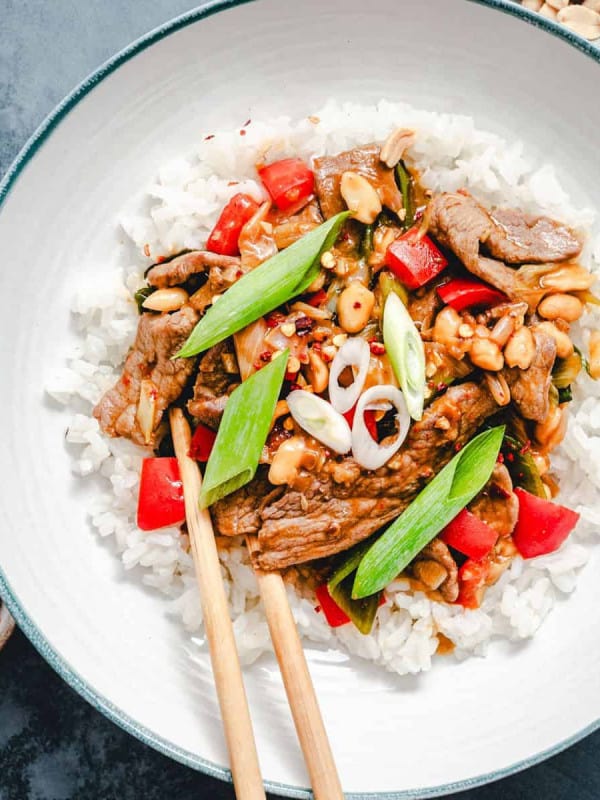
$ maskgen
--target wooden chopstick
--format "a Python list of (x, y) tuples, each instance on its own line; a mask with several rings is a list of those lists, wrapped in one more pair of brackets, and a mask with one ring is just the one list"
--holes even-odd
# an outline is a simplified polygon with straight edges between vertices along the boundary
[[(298, 737), (307, 767), (315, 800), (339, 800), (344, 797), (333, 755), (296, 625), (291, 611), (283, 578), (278, 571), (264, 572), (255, 567), (255, 571), (275, 652), (279, 665)], [(257, 550), (256, 537), (246, 536), (249, 552)]]
[(207, 510), (200, 510), (198, 501), (201, 485), (201, 476), (197, 463), (188, 456), (191, 437), (189, 425), (180, 408), (174, 408), (170, 410), (171, 431), (183, 486), (187, 524), (196, 573), (201, 595), (204, 622), (229, 755), (234, 786), (238, 800), (265, 800), (265, 796), (251, 720), (222, 577), (210, 514)]

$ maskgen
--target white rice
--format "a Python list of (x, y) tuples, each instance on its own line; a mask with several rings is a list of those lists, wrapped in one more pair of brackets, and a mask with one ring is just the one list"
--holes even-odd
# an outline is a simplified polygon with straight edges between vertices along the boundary
[[(548, 214), (590, 233), (595, 218), (592, 211), (574, 207), (550, 166), (532, 164), (519, 142), (509, 143), (492, 134), (477, 130), (469, 117), (433, 113), (383, 101), (376, 106), (329, 103), (313, 117), (294, 122), (284, 117), (267, 122), (251, 122), (244, 131), (207, 132), (189, 156), (166, 163), (153, 183), (121, 215), (121, 225), (141, 252), (136, 265), (120, 265), (111, 272), (97, 268), (74, 297), (73, 312), (80, 335), (79, 343), (48, 383), (47, 390), (54, 399), (76, 411), (70, 423), (66, 440), (74, 446), (74, 471), (83, 476), (100, 472), (105, 486), (91, 509), (91, 523), (101, 537), (113, 536), (124, 567), (168, 597), (170, 611), (181, 620), (196, 642), (202, 643), (202, 615), (187, 540), (176, 527), (146, 534), (135, 525), (139, 468), (146, 451), (125, 440), (105, 438), (90, 413), (94, 404), (117, 378), (124, 355), (134, 336), (138, 318), (131, 294), (142, 284), (142, 272), (155, 258), (202, 246), (226, 200), (241, 190), (261, 199), (263, 191), (255, 179), (254, 164), (261, 159), (297, 155), (307, 159), (383, 138), (396, 126), (413, 127), (419, 135), (411, 152), (425, 185), (440, 192), (465, 187), (487, 205), (499, 204)], [(471, 610), (430, 601), (422, 592), (409, 593), (407, 581), (397, 580), (386, 590), (386, 604), (380, 608), (372, 633), (364, 637), (350, 625), (332, 631), (311, 600), (299, 597), (289, 588), (290, 601), (302, 636), (333, 648), (341, 648), (402, 675), (429, 669), (441, 632), (455, 644), (455, 656), (482, 655), (494, 636), (515, 640), (533, 636), (558, 597), (574, 590), (578, 571), (586, 562), (590, 545), (600, 529), (600, 385), (583, 376), (575, 388), (568, 431), (564, 443), (553, 456), (553, 468), (560, 480), (563, 501), (582, 515), (576, 531), (557, 553), (527, 561), (517, 558), (485, 596), (481, 609)], [(242, 661), (249, 664), (271, 647), (257, 586), (244, 549), (238, 543), (220, 556)], [(600, 269), (600, 235), (590, 236), (582, 260), (589, 268)], [(585, 346), (590, 327), (599, 325), (588, 312), (577, 332)]]

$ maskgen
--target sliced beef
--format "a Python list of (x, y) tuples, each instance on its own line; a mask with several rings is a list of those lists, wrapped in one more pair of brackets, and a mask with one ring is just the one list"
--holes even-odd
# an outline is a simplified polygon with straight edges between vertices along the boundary
[(236, 259), (234, 264), (219, 266), (215, 265), (209, 269), (208, 278), (205, 284), (190, 297), (190, 304), (195, 309), (202, 314), (208, 306), (212, 304), (215, 297), (223, 293), (246, 273), (247, 269), (242, 266), (239, 260)]
[(496, 464), (490, 479), (482, 491), (470, 505), (469, 510), (496, 531), (499, 536), (507, 536), (511, 534), (516, 524), (519, 511), (518, 499), (514, 493), (511, 477), (506, 467), (502, 464)]
[(235, 356), (232, 341), (228, 339), (209, 349), (200, 361), (198, 372), (195, 383), (193, 397), (188, 403), (187, 407), (190, 414), (206, 425), (216, 430), (222, 416), (228, 397), (240, 380), (239, 373), (228, 371), (228, 363), (235, 363)]
[[(178, 398), (194, 369), (195, 359), (172, 359), (173, 355), (179, 350), (191, 332), (198, 319), (197, 313), (190, 306), (186, 306), (172, 314), (159, 314), (145, 313), (140, 317), (136, 339), (126, 359), (122, 375), (114, 387), (107, 391), (94, 409), (94, 415), (98, 420), (103, 431), (111, 436), (122, 436), (132, 439), (136, 444), (155, 446), (157, 437), (156, 433), (165, 410)], [(136, 417), (142, 380), (151, 380), (156, 391), (156, 408), (153, 433), (147, 442)]]
[[(412, 573), (430, 588), (439, 591), (445, 601), (450, 602), (455, 602), (459, 594), (458, 567), (447, 545), (437, 537), (427, 544), (412, 563)], [(431, 571), (431, 561), (443, 568)], [(433, 586), (428, 578), (433, 575), (434, 581)]]
[(215, 267), (220, 269), (239, 268), (240, 262), (239, 258), (221, 255), (207, 251), (190, 251), (163, 263), (154, 265), (147, 274), (148, 283), (157, 288), (165, 288), (183, 284), (193, 275), (205, 272), (209, 268)]
[(315, 159), (314, 166), (317, 195), (322, 214), (326, 220), (347, 208), (340, 191), (341, 175), (347, 171), (353, 171), (365, 177), (377, 191), (382, 204), (396, 213), (403, 208), (402, 196), (396, 185), (394, 171), (386, 166), (380, 159), (380, 145), (370, 144), (331, 156), (325, 156)]
[(434, 320), (437, 313), (441, 308), (443, 304), (437, 292), (437, 285), (422, 288), (411, 294), (409, 301), (408, 308), (409, 313), (418, 328), (422, 331), (430, 329), (433, 325)]
[[(450, 389), (427, 408), (421, 421), (414, 424), (402, 448), (386, 466), (375, 472), (361, 471), (350, 457), (339, 461), (330, 459), (319, 473), (301, 472), (298, 483), (287, 489), (271, 487), (263, 473), (248, 486), (219, 502), (211, 509), (216, 529), (223, 535), (258, 534), (259, 551), (254, 555), (262, 569), (277, 569), (334, 554), (364, 539), (402, 512), (429, 479), (447, 463), (455, 452), (471, 438), (486, 418), (497, 410), (497, 405), (485, 387), (471, 382)], [(338, 483), (334, 477), (346, 463), (342, 473), (349, 477)]]
[(529, 368), (525, 370), (517, 368), (507, 368), (502, 371), (510, 389), (512, 400), (521, 415), (526, 419), (542, 422), (547, 416), (549, 409), (549, 394), (552, 377), (552, 371), (556, 356), (556, 344), (554, 339), (543, 332), (534, 330), (533, 335), (535, 346), (535, 356)]
[(492, 256), (508, 264), (558, 262), (576, 257), (582, 249), (582, 244), (570, 228), (548, 217), (526, 215), (517, 210), (499, 209), (491, 213), (491, 218), (494, 224), (491, 232), (485, 243), (486, 248)]

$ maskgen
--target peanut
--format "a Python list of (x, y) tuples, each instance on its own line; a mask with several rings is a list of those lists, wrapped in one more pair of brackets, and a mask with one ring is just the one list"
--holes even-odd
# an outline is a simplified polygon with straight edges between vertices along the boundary
[(304, 455), (305, 446), (303, 437), (299, 436), (294, 436), (283, 442), (276, 451), (271, 464), (268, 475), (269, 482), (275, 485), (291, 485), (296, 478)]
[(560, 358), (566, 358), (574, 352), (574, 346), (567, 333), (561, 331), (550, 321), (539, 323), (536, 327), (536, 329), (552, 337), (555, 341), (557, 349), (557, 356)]
[(315, 393), (321, 393), (327, 388), (329, 380), (329, 370), (326, 364), (318, 353), (312, 349), (308, 351), (309, 365), (307, 372), (307, 377), (312, 386)]
[(167, 288), (159, 289), (148, 296), (143, 302), (142, 307), (146, 309), (161, 312), (168, 312), (180, 309), (187, 301), (189, 297), (188, 293), (183, 289), (179, 287)]
[(504, 358), (498, 346), (489, 339), (482, 339), (478, 338), (473, 341), (470, 352), (470, 358), (472, 363), (476, 366), (482, 369), (492, 371), (500, 371), (504, 365)]
[(591, 377), (595, 379), (600, 378), (600, 331), (592, 331), (589, 342), (589, 365)]
[(509, 367), (518, 367), (523, 370), (528, 368), (532, 363), (535, 353), (535, 346), (533, 336), (529, 328), (524, 326), (515, 332), (508, 341), (504, 350), (504, 356), (506, 363)]
[(377, 192), (367, 179), (355, 172), (347, 171), (342, 174), (340, 186), (340, 192), (348, 208), (354, 218), (366, 224), (372, 224), (382, 210), (382, 204)]
[(433, 337), (435, 341), (446, 346), (451, 345), (457, 335), (462, 322), (460, 317), (456, 311), (448, 305), (437, 314), (433, 330)]
[(546, 319), (554, 320), (560, 318), (572, 322), (580, 318), (583, 312), (583, 304), (578, 298), (568, 294), (558, 293), (549, 295), (542, 300), (537, 308), (538, 314)]
[(375, 296), (369, 289), (358, 281), (353, 281), (340, 295), (337, 302), (337, 312), (339, 321), (342, 328), (349, 333), (357, 333), (365, 327), (369, 320), (375, 304)]

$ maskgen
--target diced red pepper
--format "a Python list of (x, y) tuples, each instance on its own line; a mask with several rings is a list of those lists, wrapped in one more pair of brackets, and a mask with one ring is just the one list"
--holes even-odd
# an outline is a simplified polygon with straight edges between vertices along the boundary
[(212, 451), (217, 434), (210, 428), (200, 423), (195, 430), (190, 443), (189, 457), (203, 463), (207, 462)]
[(183, 490), (177, 459), (173, 457), (145, 458), (142, 465), (139, 490), (137, 514), (137, 523), (139, 528), (148, 531), (182, 523), (185, 518), (185, 512)]
[[(377, 424), (375, 416), (375, 410), (368, 409), (364, 411), (364, 421), (367, 429), (373, 440), (377, 442), (379, 441), (378, 436)], [(351, 409), (343, 414), (351, 429), (352, 428), (356, 411), (356, 403)]]
[(444, 255), (427, 235), (421, 235), (419, 226), (415, 226), (395, 240), (388, 248), (386, 255), (386, 264), (389, 268), (404, 285), (410, 289), (416, 289), (424, 285), (435, 277), (447, 266), (448, 262)]
[(472, 559), (479, 560), (488, 554), (496, 542), (498, 535), (492, 528), (474, 514), (465, 508), (445, 527), (440, 536), (445, 543)]
[(300, 158), (286, 158), (263, 167), (258, 170), (260, 178), (276, 206), (283, 211), (297, 207), (303, 200), (307, 200), (314, 191), (314, 174)]
[(531, 558), (553, 552), (559, 548), (577, 524), (580, 515), (570, 509), (553, 502), (538, 497), (520, 488), (515, 488), (515, 492), (519, 501), (519, 516), (513, 535), (513, 541), (523, 558)]
[(460, 568), (458, 573), (459, 587), (459, 594), (455, 603), (469, 609), (475, 609), (480, 606), (483, 595), (486, 580), (489, 574), (491, 565), (488, 557), (481, 560), (468, 559)]
[(258, 210), (259, 206), (253, 198), (246, 194), (238, 193), (226, 204), (219, 218), (206, 243), (206, 250), (223, 255), (234, 256), (239, 254), (238, 242), (241, 231), (244, 226)]
[(328, 623), (333, 628), (341, 626), (351, 621), (346, 614), (334, 601), (329, 592), (327, 585), (323, 584), (316, 589), (316, 597)]
[(490, 307), (509, 300), (503, 293), (479, 281), (467, 279), (454, 279), (437, 287), (437, 293), (443, 302), (458, 311), (475, 306)]

